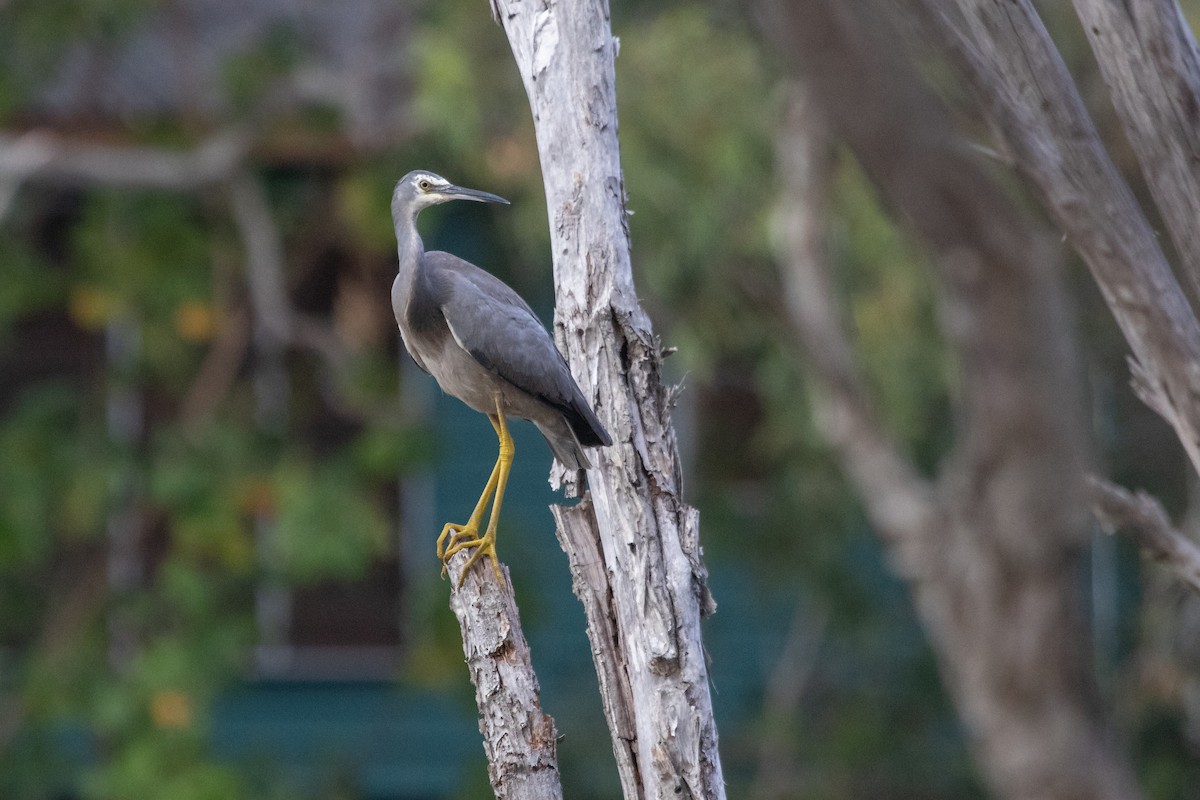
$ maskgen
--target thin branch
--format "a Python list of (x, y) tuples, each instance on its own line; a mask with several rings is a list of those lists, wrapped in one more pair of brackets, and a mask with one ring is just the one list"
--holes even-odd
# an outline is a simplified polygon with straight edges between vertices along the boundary
[(508, 570), (504, 568), (504, 584), (499, 586), (491, 569), (471, 569), (460, 587), (457, 580), (470, 555), (464, 551), (450, 558), (451, 593), (449, 603), (460, 624), (464, 650), (480, 714), (480, 727), (489, 764), (489, 777), (497, 800), (562, 800), (556, 753), (557, 737), (553, 720), (540, 706), (539, 685), (532, 666), (529, 647), (522, 630)]
[(165, 148), (98, 145), (76, 141), (38, 129), (20, 135), (0, 134), (0, 179), (15, 181), (37, 180), (145, 188), (176, 189), (193, 189), (227, 180), (233, 175), (249, 150), (251, 139), (249, 132), (241, 128), (231, 128), (215, 135), (190, 150), (180, 151)]
[(1110, 533), (1125, 529), (1148, 556), (1174, 573), (1183, 583), (1196, 592), (1200, 592), (1200, 547), (1174, 526), (1158, 500), (1144, 491), (1130, 492), (1101, 478), (1092, 476), (1089, 481), (1094, 512), (1102, 527)]
[(243, 308), (226, 315), (218, 321), (217, 334), (210, 349), (185, 395), (180, 407), (179, 422), (185, 429), (195, 432), (201, 430), (212, 419), (221, 400), (226, 397), (236, 378), (240, 367), (246, 355), (249, 342), (249, 327), (248, 316)]
[[(101, 548), (92, 543), (80, 547), (77, 552), (70, 552), (60, 558), (48, 583), (50, 604), (41, 622), (36, 640), (26, 653), (25, 662), (33, 670), (48, 669), (72, 649), (87, 631), (88, 625), (102, 610), (108, 595), (108, 565)], [(26, 686), (19, 684), (10, 692), (0, 695), (0, 756), (10, 746), (25, 724), (29, 713)]]
[(245, 250), (247, 278), (257, 329), (280, 345), (291, 341), (294, 325), (294, 314), (288, 302), (285, 274), (285, 261), (282, 237), (274, 221), (261, 181), (242, 171), (229, 182), (230, 208)]
[(6, 146), (0, 149), (0, 221), (4, 220), (11, 209), (22, 184), (27, 178), (46, 165), (54, 157), (43, 144), (43, 135), (35, 131), (27, 133), (9, 141)]
[(282, 234), (276, 224), (261, 180), (244, 171), (238, 173), (228, 184), (230, 209), (243, 246), (250, 297), (255, 315), (255, 336), (268, 339), (271, 347), (293, 346), (309, 350), (320, 358), (328, 372), (337, 382), (346, 376), (348, 358), (340, 339), (329, 324), (313, 316), (299, 313), (289, 304), (286, 277), (286, 261)]

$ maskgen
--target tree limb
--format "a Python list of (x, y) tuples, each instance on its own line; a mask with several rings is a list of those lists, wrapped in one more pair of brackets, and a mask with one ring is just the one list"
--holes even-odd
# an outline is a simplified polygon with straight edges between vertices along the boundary
[[(920, 476), (880, 422), (855, 362), (854, 349), (845, 330), (825, 254), (828, 192), (833, 153), (831, 136), (807, 92), (795, 85), (791, 86), (787, 122), (780, 131), (776, 155), (785, 188), (773, 219), (773, 231), (788, 267), (781, 273), (790, 320), (809, 362), (815, 415), (823, 434), (859, 486), (872, 488), (862, 495), (880, 531), (898, 545), (917, 547), (940, 527), (933, 487)], [(920, 563), (916, 556), (903, 562)]]
[[(899, 452), (887, 459), (901, 468), (869, 472), (854, 465), (862, 458), (838, 438), (832, 440), (901, 573), (909, 580), (917, 611), (970, 738), (975, 759), (993, 791), (1003, 798), (1100, 798), (1130, 800), (1139, 796), (1132, 771), (1110, 741), (1089, 681), (1089, 663), (1079, 629), (1082, 606), (1076, 575), (1087, 532), (1083, 512), (1084, 431), (1075, 357), (1055, 246), (1016, 207), (953, 132), (948, 113), (896, 46), (896, 31), (876, 2), (762, 0), (766, 29), (817, 101), (828, 125), (855, 156), (886, 205), (928, 248), (937, 281), (941, 329), (959, 367), (954, 449), (939, 467), (935, 490), (918, 490)], [(783, 240), (781, 263), (805, 297), (789, 303), (800, 335), (812, 339), (820, 326), (826, 329), (808, 348), (845, 352), (838, 320), (828, 280), (804, 275), (829, 269), (820, 243), (810, 232)], [(787, 214), (821, 215), (825, 200), (802, 155), (780, 153)], [(850, 391), (853, 379), (829, 377), (847, 357), (812, 357), (818, 379), (842, 391), (874, 451), (896, 452)], [(809, 114), (790, 115), (780, 149), (814, 132)], [(921, 515), (889, 514), (888, 495), (920, 498)], [(817, 301), (825, 307), (819, 314), (806, 309)]]
[(539, 685), (532, 666), (528, 644), (524, 636), (507, 567), (503, 586), (499, 585), (490, 569), (468, 570), (461, 587), (457, 582), (470, 554), (461, 551), (450, 559), (451, 590), (450, 605), (460, 624), (464, 650), (480, 714), (480, 728), (489, 764), (489, 777), (497, 800), (562, 800), (556, 753), (557, 736), (553, 719), (541, 710)]
[(33, 178), (48, 181), (159, 189), (193, 189), (225, 181), (232, 177), (248, 152), (251, 142), (250, 133), (242, 128), (230, 128), (216, 134), (190, 150), (179, 151), (153, 147), (111, 146), (77, 142), (40, 129), (19, 135), (0, 134), (0, 180), (22, 181)]
[(1089, 481), (1094, 513), (1102, 527), (1110, 534), (1122, 529), (1127, 531), (1149, 557), (1173, 572), (1183, 583), (1196, 592), (1200, 592), (1200, 547), (1171, 524), (1168, 516), (1159, 501), (1144, 491), (1130, 492), (1104, 479), (1093, 476)]

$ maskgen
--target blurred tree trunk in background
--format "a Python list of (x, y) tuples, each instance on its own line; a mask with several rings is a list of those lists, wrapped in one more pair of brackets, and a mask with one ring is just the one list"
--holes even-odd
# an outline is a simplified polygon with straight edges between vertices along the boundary
[[(967, 727), (979, 768), (996, 795), (1007, 798), (1134, 798), (1139, 796), (1128, 762), (1112, 744), (1094, 687), (1080, 579), (1088, 532), (1082, 479), (1087, 460), (1082, 397), (1056, 242), (1022, 213), (952, 130), (946, 110), (904, 59), (879, 3), (762, 1), (759, 6), (764, 24), (803, 87), (781, 139), (779, 156), (785, 185), (780, 217), (781, 253), (795, 330), (808, 353), (818, 418), (909, 585), (947, 685)], [(823, 125), (854, 154), (888, 206), (929, 248), (940, 292), (942, 333), (957, 355), (960, 383), (955, 446), (931, 482), (919, 474), (874, 414), (842, 325), (823, 249), (824, 174), (831, 156)]]
[(584, 604), (603, 704), (626, 798), (724, 798), (724, 787), (700, 625), (701, 616), (714, 610), (699, 549), (698, 513), (682, 500), (682, 471), (670, 415), (670, 394), (660, 377), (661, 349), (633, 286), (624, 186), (618, 145), (614, 63), (617, 48), (606, 0), (546, 5), (522, 0), (494, 0), (493, 11), (506, 32), (532, 108), (549, 214), (556, 287), (556, 335), (577, 378), (612, 434), (614, 446), (593, 450), (594, 468), (588, 471), (589, 497), (572, 508), (554, 508), (560, 540), (570, 560), (576, 593)]

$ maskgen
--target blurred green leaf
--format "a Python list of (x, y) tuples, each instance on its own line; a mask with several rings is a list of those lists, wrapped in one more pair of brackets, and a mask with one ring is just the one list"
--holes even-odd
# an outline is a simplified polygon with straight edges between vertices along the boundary
[(273, 483), (277, 498), (277, 508), (270, 530), (272, 555), (277, 561), (273, 566), (292, 581), (314, 581), (320, 579), (352, 579), (360, 575), (387, 544), (388, 526), (377, 506), (351, 477), (339, 470), (325, 468), (319, 476), (306, 464), (292, 460), (281, 465), (274, 475)]

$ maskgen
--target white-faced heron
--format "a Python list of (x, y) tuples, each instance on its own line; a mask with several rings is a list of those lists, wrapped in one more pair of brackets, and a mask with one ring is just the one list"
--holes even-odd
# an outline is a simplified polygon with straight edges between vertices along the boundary
[[(446, 523), (437, 541), (437, 554), (444, 562), (463, 549), (475, 548), (461, 576), (481, 557), (490, 557), (497, 579), (501, 578), (495, 547), (497, 522), (514, 453), (513, 442), (506, 425), (506, 417), (528, 418), (541, 431), (558, 461), (570, 469), (581, 470), (591, 466), (583, 448), (611, 445), (611, 438), (587, 402), (547, 330), (520, 296), (495, 276), (447, 252), (426, 252), (416, 227), (417, 215), (426, 207), (459, 199), (509, 204), (497, 195), (456, 186), (434, 173), (419, 170), (408, 173), (396, 185), (390, 204), (398, 243), (399, 269), (391, 294), (394, 314), (406, 348), (418, 366), (433, 376), (442, 390), (489, 417), (499, 439), (499, 457), (477, 503), (466, 524)], [(483, 513), (493, 495), (492, 511), (484, 534), (478, 533)]]

